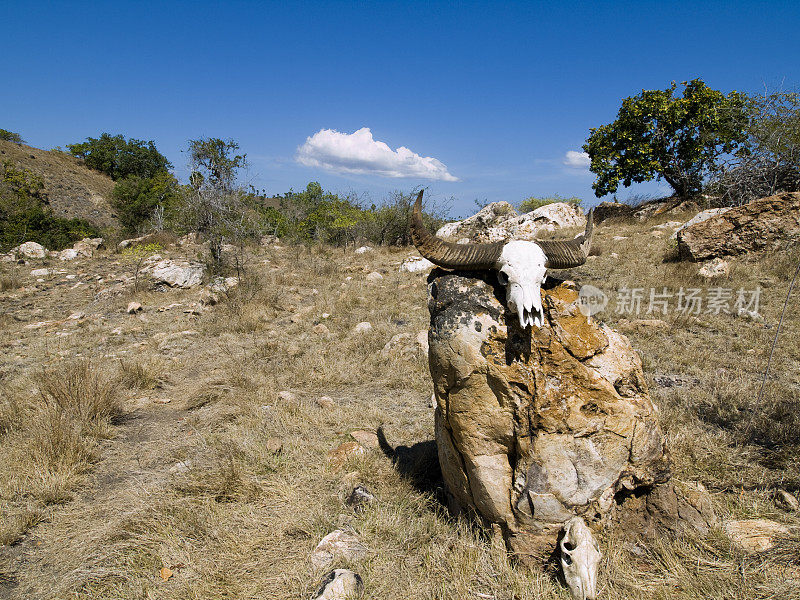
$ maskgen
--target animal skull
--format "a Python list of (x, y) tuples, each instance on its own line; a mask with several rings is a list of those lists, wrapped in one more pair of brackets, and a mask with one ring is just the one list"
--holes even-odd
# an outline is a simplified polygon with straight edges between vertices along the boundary
[(511, 241), (504, 246), (498, 262), (498, 280), (506, 289), (506, 302), (509, 309), (518, 316), (520, 324), (523, 329), (531, 325), (541, 327), (544, 321), (540, 288), (546, 277), (546, 256), (540, 247), (535, 243), (526, 241)]
[(591, 245), (592, 229), (592, 211), (588, 214), (585, 232), (572, 240), (550, 240), (497, 242), (488, 244), (454, 244), (440, 239), (426, 230), (422, 221), (421, 209), (423, 192), (421, 191), (416, 199), (411, 220), (411, 235), (415, 245), (423, 256), (438, 266), (451, 269), (497, 270), (499, 282), (506, 287), (506, 301), (508, 309), (516, 314), (523, 329), (534, 325), (541, 328), (544, 321), (540, 288), (548, 268), (561, 269), (572, 268), (583, 264), (586, 260)]
[(581, 517), (575, 516), (566, 523), (563, 537), (560, 543), (561, 563), (565, 579), (575, 600), (596, 600), (596, 580), (597, 570), (601, 555), (596, 541), (587, 525)]

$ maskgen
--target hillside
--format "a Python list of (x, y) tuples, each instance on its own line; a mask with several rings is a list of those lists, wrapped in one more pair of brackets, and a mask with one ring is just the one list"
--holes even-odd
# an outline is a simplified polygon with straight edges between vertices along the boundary
[(64, 218), (77, 218), (84, 219), (101, 228), (117, 227), (118, 223), (109, 202), (114, 185), (113, 180), (103, 174), (86, 168), (80, 160), (62, 152), (41, 150), (33, 147), (0, 140), (0, 161), (9, 161), (17, 167), (29, 170), (43, 179), (49, 203), (56, 216)]

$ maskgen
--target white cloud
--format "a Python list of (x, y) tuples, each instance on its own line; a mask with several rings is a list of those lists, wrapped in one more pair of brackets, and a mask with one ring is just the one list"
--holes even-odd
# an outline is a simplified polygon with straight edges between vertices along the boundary
[(374, 140), (370, 128), (363, 127), (350, 135), (329, 129), (322, 129), (309, 138), (298, 149), (296, 161), (306, 166), (319, 167), (337, 172), (378, 175), (382, 177), (399, 178), (419, 178), (446, 181), (458, 181), (441, 161), (431, 157), (423, 157), (402, 146), (393, 151), (385, 142)]
[(590, 158), (588, 154), (589, 153), (570, 150), (566, 152), (563, 162), (564, 165), (573, 168), (587, 169), (590, 165)]

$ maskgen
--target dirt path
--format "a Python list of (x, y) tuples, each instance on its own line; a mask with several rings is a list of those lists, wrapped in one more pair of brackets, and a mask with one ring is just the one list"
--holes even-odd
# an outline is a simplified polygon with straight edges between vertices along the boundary
[(116, 437), (106, 442), (103, 449), (103, 458), (97, 463), (88, 483), (76, 493), (73, 501), (55, 510), (50, 520), (37, 526), (22, 542), (8, 548), (11, 578), (0, 584), (0, 598), (12, 600), (58, 597), (81, 585), (89, 572), (94, 579), (103, 575), (102, 564), (113, 547), (114, 534), (123, 526), (127, 516), (141, 509), (151, 496), (163, 487), (175, 462), (173, 457), (185, 447), (192, 431), (185, 421), (186, 411), (171, 404), (163, 405), (150, 404), (139, 408), (128, 414), (120, 425)]

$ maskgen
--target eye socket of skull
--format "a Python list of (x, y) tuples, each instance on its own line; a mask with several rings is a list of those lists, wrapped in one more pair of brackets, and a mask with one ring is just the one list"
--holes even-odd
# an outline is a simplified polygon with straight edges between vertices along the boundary
[(504, 271), (500, 269), (497, 273), (497, 277), (500, 284), (504, 286), (508, 284), (509, 278), (508, 274)]

